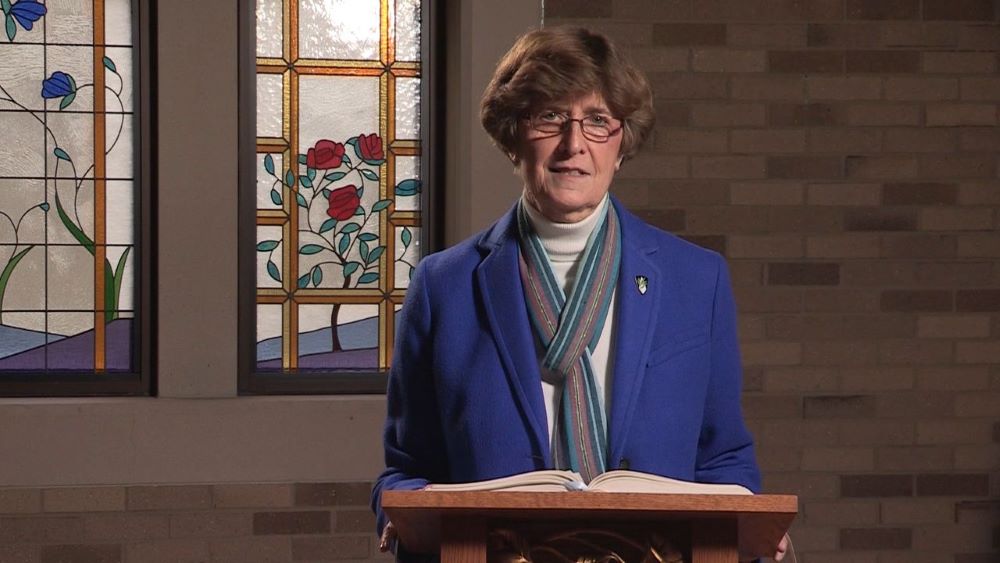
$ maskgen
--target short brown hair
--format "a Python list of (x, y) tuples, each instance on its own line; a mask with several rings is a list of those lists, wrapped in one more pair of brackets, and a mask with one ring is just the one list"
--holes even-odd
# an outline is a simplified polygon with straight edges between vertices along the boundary
[(480, 115), (483, 126), (499, 147), (510, 156), (514, 155), (518, 140), (519, 124), (522, 118), (550, 103), (571, 100), (595, 92), (601, 94), (614, 116), (623, 120), (623, 135), (620, 153), (625, 160), (635, 155), (651, 130), (655, 119), (651, 89), (646, 78), (605, 35), (581, 27), (557, 26), (532, 31), (520, 37), (499, 63), (481, 101)]

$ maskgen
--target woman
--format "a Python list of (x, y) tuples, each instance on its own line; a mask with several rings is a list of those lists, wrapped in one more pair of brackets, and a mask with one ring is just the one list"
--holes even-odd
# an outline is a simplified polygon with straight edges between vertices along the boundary
[(485, 232), (419, 263), (402, 309), (387, 396), (388, 410), (385, 437), (386, 469), (376, 482), (372, 499), (380, 533), (387, 522), (379, 503), (383, 489), (420, 489), (429, 483), (468, 482), (554, 467), (578, 470), (587, 480), (608, 469), (626, 468), (692, 481), (740, 484), (756, 492), (761, 486), (751, 438), (743, 423), (740, 407), (741, 374), (733, 301), (724, 259), (642, 222), (607, 195), (616, 170), (638, 151), (653, 125), (652, 93), (646, 80), (604, 36), (581, 28), (556, 27), (533, 31), (520, 38), (500, 62), (481, 102), (482, 125), (513, 163), (523, 183), (523, 194), (513, 209)]

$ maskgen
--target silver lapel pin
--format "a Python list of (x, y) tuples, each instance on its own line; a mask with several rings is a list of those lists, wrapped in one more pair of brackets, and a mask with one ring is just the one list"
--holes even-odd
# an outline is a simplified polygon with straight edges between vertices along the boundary
[(646, 293), (648, 286), (648, 277), (641, 275), (635, 277), (636, 283), (639, 293), (643, 295)]

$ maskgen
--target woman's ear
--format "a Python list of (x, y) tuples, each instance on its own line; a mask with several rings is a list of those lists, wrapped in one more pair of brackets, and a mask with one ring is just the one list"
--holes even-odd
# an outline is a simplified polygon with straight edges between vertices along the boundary
[(624, 155), (620, 155), (617, 160), (615, 166), (615, 170), (617, 171), (619, 170), (624, 158)]

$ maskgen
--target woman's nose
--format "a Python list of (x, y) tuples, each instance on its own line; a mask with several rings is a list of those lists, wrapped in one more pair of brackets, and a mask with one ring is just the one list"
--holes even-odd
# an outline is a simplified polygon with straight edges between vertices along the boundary
[(582, 129), (582, 121), (578, 120), (569, 120), (562, 131), (562, 140), (565, 150), (570, 154), (583, 153), (585, 140)]

